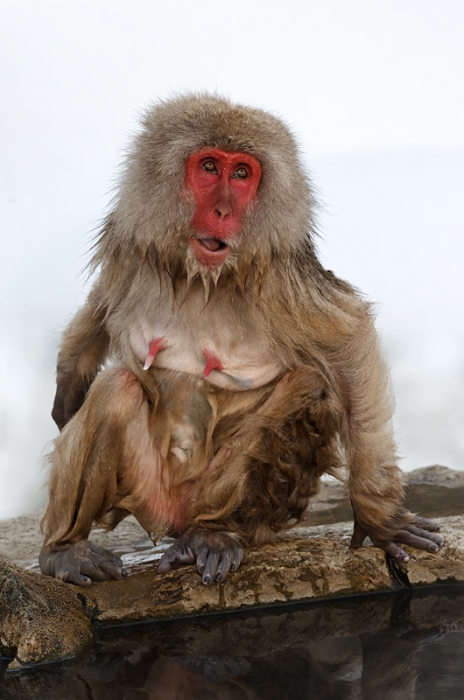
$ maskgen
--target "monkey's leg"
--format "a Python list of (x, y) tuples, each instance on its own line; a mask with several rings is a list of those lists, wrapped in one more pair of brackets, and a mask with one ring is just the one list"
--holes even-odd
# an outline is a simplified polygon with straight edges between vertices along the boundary
[(409, 561), (409, 556), (400, 545), (405, 544), (434, 553), (442, 543), (441, 538), (433, 533), (439, 528), (433, 522), (417, 517), (405, 510), (402, 504), (404, 493), (401, 472), (397, 464), (396, 447), (391, 422), (393, 407), (390, 394), (387, 368), (380, 352), (378, 339), (373, 327), (363, 326), (347, 345), (345, 360), (336, 367), (336, 375), (342, 396), (346, 418), (344, 428), (340, 435), (346, 454), (346, 461), (349, 472), (349, 490), (354, 514), (355, 526), (352, 543), (354, 547), (360, 546), (368, 535), (374, 544), (402, 561)]
[(124, 576), (121, 559), (87, 540), (93, 521), (103, 521), (109, 511), (123, 515), (142, 500), (141, 494), (152, 490), (159, 480), (161, 457), (149, 435), (148, 423), (150, 412), (146, 395), (135, 376), (127, 370), (114, 368), (101, 372), (94, 381), (80, 410), (66, 426), (56, 441), (52, 459), (49, 488), (50, 500), (42, 522), (44, 546), (40, 556), (41, 571), (45, 574), (86, 586), (93, 580), (117, 579)]
[(261, 543), (272, 540), (275, 532), (286, 527), (292, 518), (298, 519), (307, 505), (310, 496), (316, 492), (319, 478), (324, 471), (339, 464), (335, 441), (342, 414), (340, 403), (319, 372), (310, 367), (290, 372), (276, 385), (271, 395), (259, 408), (244, 416), (241, 428), (221, 445), (209, 466), (199, 490), (193, 516), (197, 524), (177, 541), (162, 557), (159, 568), (160, 572), (169, 571), (173, 563), (196, 563), (204, 584), (223, 580), (228, 572), (237, 569), (243, 556), (242, 542)]

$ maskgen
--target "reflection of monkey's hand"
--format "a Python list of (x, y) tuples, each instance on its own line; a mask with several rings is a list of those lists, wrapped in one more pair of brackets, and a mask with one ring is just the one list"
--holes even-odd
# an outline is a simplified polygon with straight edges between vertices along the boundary
[(404, 522), (390, 539), (384, 539), (374, 531), (361, 524), (355, 517), (354, 531), (351, 542), (351, 547), (355, 548), (362, 546), (364, 540), (368, 535), (374, 545), (382, 549), (394, 557), (404, 562), (408, 562), (410, 558), (406, 551), (396, 543), (402, 543), (423, 550), (430, 552), (437, 552), (439, 547), (443, 544), (443, 539), (434, 533), (440, 528), (434, 521), (416, 516), (409, 519), (405, 518), (411, 514), (406, 513)]
[(223, 582), (230, 571), (235, 571), (240, 565), (243, 555), (243, 549), (239, 542), (237, 537), (225, 532), (218, 532), (192, 527), (183, 534), (162, 556), (157, 570), (161, 573), (165, 573), (171, 570), (174, 564), (191, 564), (196, 563), (197, 570), (202, 576), (202, 583), (209, 586), (214, 582)]
[(126, 575), (120, 557), (98, 545), (87, 540), (83, 540), (58, 551), (47, 552), (44, 548), (40, 553), (39, 560), (40, 567), (43, 574), (57, 578), (61, 580), (83, 586), (89, 586), (94, 581), (99, 581), (115, 579), (121, 579)]

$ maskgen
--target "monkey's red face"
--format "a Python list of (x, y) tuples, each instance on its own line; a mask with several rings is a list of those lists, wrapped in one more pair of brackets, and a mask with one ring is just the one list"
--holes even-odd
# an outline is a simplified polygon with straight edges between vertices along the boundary
[(214, 268), (222, 264), (229, 254), (229, 244), (240, 234), (243, 214), (255, 199), (261, 176), (261, 167), (259, 161), (251, 155), (239, 152), (229, 152), (213, 148), (205, 148), (193, 154), (187, 161), (185, 185), (193, 192), (197, 205), (191, 224), (197, 233), (190, 239), (193, 253), (200, 264), (209, 268)]

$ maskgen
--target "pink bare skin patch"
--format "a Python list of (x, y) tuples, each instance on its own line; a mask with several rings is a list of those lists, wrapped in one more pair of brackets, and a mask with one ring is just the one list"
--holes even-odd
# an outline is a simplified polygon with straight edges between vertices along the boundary
[(221, 361), (212, 351), (205, 349), (203, 353), (206, 363), (203, 376), (207, 378), (214, 369), (220, 371), (223, 369), (223, 365)]
[(165, 340), (162, 336), (161, 338), (156, 338), (152, 340), (149, 344), (148, 353), (142, 370), (148, 370), (151, 366), (156, 356), (165, 346)]

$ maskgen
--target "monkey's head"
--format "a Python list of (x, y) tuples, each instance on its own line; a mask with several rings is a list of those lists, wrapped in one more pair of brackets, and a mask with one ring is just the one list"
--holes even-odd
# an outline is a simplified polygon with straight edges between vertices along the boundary
[(241, 235), (243, 218), (255, 202), (261, 175), (261, 165), (255, 157), (242, 152), (230, 152), (215, 148), (204, 148), (189, 157), (186, 166), (186, 186), (191, 192), (195, 200), (195, 212), (191, 222), (193, 230), (190, 242), (194, 257), (200, 265), (210, 269), (216, 268), (224, 262), (229, 254), (231, 245)]
[(98, 257), (102, 260), (118, 247), (130, 256), (136, 249), (144, 260), (148, 256), (175, 278), (183, 274), (190, 278), (211, 276), (216, 280), (229, 274), (244, 279), (253, 265), (264, 271), (276, 258), (281, 260), (312, 244), (314, 200), (292, 135), (280, 120), (264, 111), (234, 104), (220, 97), (208, 95), (187, 95), (157, 105), (148, 111), (128, 157), (115, 208), (109, 219), (111, 226), (100, 240)]

